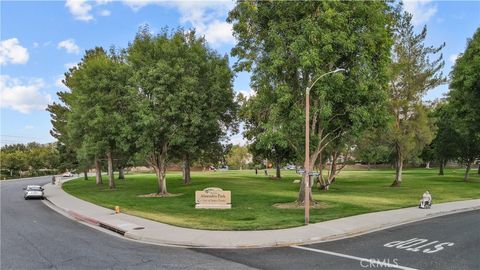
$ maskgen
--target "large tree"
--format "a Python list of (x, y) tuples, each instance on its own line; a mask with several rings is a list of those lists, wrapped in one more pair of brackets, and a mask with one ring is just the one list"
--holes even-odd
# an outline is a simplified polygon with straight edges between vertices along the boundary
[[(338, 68), (345, 68), (347, 72), (332, 74), (317, 82), (310, 92), (312, 102), (310, 118), (308, 122), (310, 126), (310, 170), (322, 160), (322, 153), (331, 142), (347, 133), (351, 136), (376, 123), (385, 115), (385, 88), (387, 81), (386, 71), (388, 66), (391, 43), (390, 29), (393, 19), (391, 8), (386, 2), (375, 1), (365, 2), (314, 1), (308, 2), (290, 2), (246, 1), (237, 3), (236, 7), (230, 12), (228, 20), (233, 23), (234, 34), (238, 41), (237, 45), (232, 49), (232, 55), (239, 59), (235, 66), (237, 70), (252, 71), (252, 89), (256, 92), (253, 98), (262, 100), (265, 109), (259, 107), (259, 113), (266, 109), (269, 113), (268, 119), (261, 123), (262, 129), (280, 134), (296, 152), (298, 158), (304, 156), (305, 95), (305, 91), (320, 75)], [(297, 202), (304, 204), (304, 186), (302, 182)]]
[(175, 135), (172, 139), (171, 145), (173, 156), (183, 161), (183, 172), (184, 184), (189, 184), (191, 180), (190, 173), (190, 167), (192, 162), (200, 158), (202, 150), (206, 151), (217, 143), (225, 141), (229, 130), (236, 130), (236, 114), (238, 106), (234, 99), (233, 84), (233, 73), (230, 69), (227, 56), (221, 56), (209, 48), (204, 38), (197, 38), (195, 31), (189, 31), (184, 36), (185, 50), (181, 56), (187, 65), (181, 75), (183, 83), (179, 86), (182, 90), (175, 93), (181, 107), (178, 111), (178, 120), (180, 124)]
[(128, 51), (128, 61), (135, 71), (132, 80), (138, 90), (138, 109), (136, 113), (140, 120), (140, 136), (138, 143), (140, 150), (154, 169), (157, 176), (158, 194), (167, 194), (166, 171), (167, 154), (175, 150), (176, 157), (189, 161), (200, 149), (220, 140), (234, 121), (236, 109), (232, 87), (233, 75), (228, 65), (228, 58), (220, 56), (207, 48), (203, 38), (196, 38), (194, 31), (185, 31), (181, 28), (170, 35), (165, 29), (159, 35), (152, 35), (147, 27), (140, 29)]
[(354, 157), (355, 155), (356, 160), (361, 161), (368, 164), (367, 165), (368, 170), (370, 170), (370, 165), (377, 163), (384, 163), (388, 162), (388, 157), (391, 151), (389, 148), (388, 142), (384, 139), (386, 130), (379, 128), (375, 129), (365, 130), (358, 138), (355, 142)]
[(87, 51), (79, 66), (71, 69), (66, 75), (65, 84), (71, 91), (71, 111), (69, 115), (67, 124), (69, 135), (73, 141), (81, 141), (81, 148), (78, 152), (83, 156), (95, 156), (97, 171), (99, 171), (99, 160), (106, 157), (108, 168), (109, 188), (115, 188), (113, 169), (114, 154), (129, 149), (129, 144), (134, 141), (131, 123), (135, 122), (131, 108), (133, 96), (128, 81), (130, 77), (130, 69), (124, 61), (123, 55), (112, 50), (108, 53), (100, 47)]
[[(60, 171), (77, 169), (83, 171), (85, 179), (87, 179), (87, 172), (91, 164), (90, 160), (87, 158), (80, 158), (77, 152), (81, 144), (81, 141), (74, 142), (72, 138), (69, 136), (67, 124), (68, 122), (68, 116), (71, 111), (70, 108), (70, 102), (71, 93), (66, 91), (60, 91), (56, 93), (60, 101), (48, 105), (46, 110), (50, 113), (52, 128), (50, 131), (51, 136), (57, 139), (57, 143), (58, 158), (59, 162), (58, 167)], [(98, 172), (96, 182), (98, 184), (102, 183), (101, 174)]]
[(236, 167), (240, 169), (240, 170), (245, 169), (246, 166), (251, 158), (251, 154), (248, 152), (248, 148), (245, 146), (238, 145), (234, 145), (230, 150), (227, 157), (227, 164), (230, 166)]
[[(480, 158), (480, 28), (478, 28), (472, 38), (467, 41), (467, 46), (465, 52), (457, 59), (455, 64), (451, 73), (450, 91), (448, 95), (449, 109), (452, 114), (452, 120), (450, 124), (457, 134), (458, 150), (458, 155), (460, 159), (466, 166), (464, 180), (467, 181), (469, 172), (472, 164), (476, 159)], [(480, 173), (480, 167), (478, 172)]]
[(451, 111), (446, 100), (444, 100), (436, 104), (433, 110), (433, 115), (437, 129), (436, 135), (431, 144), (431, 147), (433, 154), (434, 159), (438, 162), (439, 166), (439, 175), (444, 175), (444, 169), (447, 162), (454, 159), (458, 157), (459, 150), (458, 145), (458, 135), (452, 125), (453, 121)]
[(390, 125), (389, 138), (395, 153), (395, 166), (396, 170), (395, 179), (391, 186), (400, 186), (402, 179), (403, 162), (407, 159), (420, 154), (421, 150), (432, 141), (434, 134), (434, 128), (433, 123), (429, 117), (427, 107), (422, 102), (423, 95), (429, 90), (445, 82), (441, 70), (444, 65), (442, 55), (435, 57), (446, 44), (436, 47), (423, 45), (427, 32), (426, 25), (419, 34), (415, 34), (412, 22), (412, 15), (404, 11), (399, 18), (395, 28), (394, 43), (392, 51), (391, 80), (389, 85), (390, 99), (390, 110), (393, 120)]
[(276, 169), (276, 178), (281, 178), (281, 164), (295, 160), (295, 152), (280, 129), (272, 128), (267, 124), (272, 113), (270, 107), (266, 104), (272, 104), (272, 96), (260, 96), (252, 98), (247, 98), (240, 94), (241, 108), (240, 113), (240, 117), (244, 124), (244, 137), (251, 142), (248, 147), (253, 156), (265, 160), (265, 159), (274, 161)]

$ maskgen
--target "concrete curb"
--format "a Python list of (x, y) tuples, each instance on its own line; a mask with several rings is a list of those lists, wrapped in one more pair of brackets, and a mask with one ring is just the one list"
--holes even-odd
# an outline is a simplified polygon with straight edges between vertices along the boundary
[(316, 240), (310, 242), (306, 242), (303, 244), (312, 244), (328, 242), (346, 239), (363, 235), (396, 227), (425, 220), (448, 215), (461, 213), (471, 211), (480, 210), (480, 206), (476, 207), (470, 207), (453, 210), (435, 214), (430, 214), (423, 218), (419, 218), (406, 221), (398, 223), (387, 224), (387, 225), (365, 230), (360, 230), (355, 232), (349, 233), (340, 234), (332, 235), (331, 237), (323, 238), (323, 240), (316, 241)]
[(158, 239), (147, 237), (143, 237), (127, 231), (124, 235), (125, 238), (148, 244), (172, 246), (190, 248), (213, 249), (233, 249), (256, 248), (283, 247), (298, 245), (307, 245), (335, 241), (359, 236), (395, 227), (412, 223), (442, 216), (477, 210), (480, 210), (480, 206), (476, 207), (471, 207), (448, 211), (437, 214), (433, 214), (423, 218), (409, 220), (404, 222), (387, 225), (369, 229), (337, 234), (332, 235), (328, 237), (319, 238), (301, 239), (294, 241), (272, 241), (272, 242), (260, 245), (248, 245), (226, 246), (207, 246), (197, 245), (191, 242), (175, 241), (162, 241)]
[[(371, 217), (385, 217), (385, 213), (389, 211), (379, 212), (355, 216), (313, 224), (306, 226), (280, 230), (238, 232), (218, 231), (207, 231), (182, 228), (142, 219), (137, 217), (124, 214), (115, 215), (112, 210), (104, 208), (97, 211), (97, 217), (89, 216), (85, 210), (90, 208), (83, 207), (83, 213), (57, 205), (46, 196), (46, 200), (51, 208), (61, 214), (88, 226), (104, 232), (115, 232), (116, 236), (133, 241), (148, 244), (189, 248), (228, 249), (278, 247), (310, 244), (333, 241), (354, 237), (415, 222), (452, 214), (476, 210), (480, 209), (480, 203), (477, 204), (478, 200), (453, 202), (454, 205), (444, 206), (445, 210), (420, 216), (417, 214), (412, 217), (400, 218), (393, 222), (366, 223), (362, 226), (351, 226), (341, 224), (356, 221)], [(390, 211), (416, 211), (414, 209), (404, 208)], [(282, 237), (290, 232), (294, 232), (292, 238)], [(263, 240), (253, 239), (261, 234)], [(151, 228), (148, 232), (143, 231), (144, 227)], [(75, 197), (71, 199), (78, 200), (90, 204)], [(98, 206), (92, 205), (88, 207), (102, 208)], [(243, 239), (248, 236), (252, 239)]]

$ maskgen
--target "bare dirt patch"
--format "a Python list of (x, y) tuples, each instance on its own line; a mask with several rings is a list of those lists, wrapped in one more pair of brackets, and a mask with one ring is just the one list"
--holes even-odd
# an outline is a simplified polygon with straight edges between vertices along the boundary
[(151, 198), (160, 198), (171, 197), (175, 197), (183, 195), (183, 193), (171, 194), (172, 193), (163, 194), (151, 193), (149, 194), (139, 195), (136, 197)]
[[(304, 208), (303, 204), (300, 204), (296, 202), (290, 202), (286, 203), (277, 203), (272, 206), (279, 209), (302, 209)], [(310, 208), (315, 209), (322, 209), (330, 207), (325, 203), (318, 202), (314, 202), (314, 203), (310, 205)]]

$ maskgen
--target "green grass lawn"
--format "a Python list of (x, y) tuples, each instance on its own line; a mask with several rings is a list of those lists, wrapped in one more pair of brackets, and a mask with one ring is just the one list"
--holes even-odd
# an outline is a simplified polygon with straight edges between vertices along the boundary
[[(304, 209), (278, 209), (272, 206), (277, 203), (293, 202), (298, 194), (299, 184), (292, 184), (294, 179), (300, 179), (300, 176), (291, 171), (283, 171), (283, 179), (273, 180), (260, 174), (255, 175), (254, 171), (219, 171), (203, 173), (192, 172), (192, 184), (183, 186), (180, 173), (170, 173), (167, 177), (168, 192), (182, 196), (158, 198), (139, 197), (137, 196), (156, 192), (156, 180), (153, 174), (137, 174), (127, 175), (126, 180), (116, 180), (117, 189), (109, 191), (106, 176), (102, 186), (96, 186), (93, 177), (88, 180), (79, 179), (63, 184), (64, 191), (85, 200), (112, 209), (118, 204), (123, 212), (174, 225), (185, 227), (216, 230), (256, 230), (285, 228), (304, 225)], [(434, 208), (436, 203), (480, 198), (480, 177), (473, 171), (468, 182), (463, 182), (463, 169), (448, 169), (445, 176), (437, 176), (438, 169), (412, 169), (404, 171), (402, 186), (397, 188), (388, 187), (393, 182), (394, 170), (356, 171), (343, 171), (328, 191), (313, 190), (314, 199), (325, 204), (325, 208), (311, 209), (311, 223), (365, 213), (413, 206), (417, 205), (421, 196), (425, 190), (429, 190), (433, 196)], [(232, 210), (215, 210), (195, 209), (195, 190), (201, 190), (207, 187), (218, 187), (232, 192)]]

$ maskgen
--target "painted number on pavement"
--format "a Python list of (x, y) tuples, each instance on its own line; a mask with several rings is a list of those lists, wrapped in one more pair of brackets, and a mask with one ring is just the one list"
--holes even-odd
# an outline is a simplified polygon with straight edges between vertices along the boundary
[(411, 238), (413, 239), (395, 241), (384, 244), (385, 247), (403, 249), (408, 251), (417, 252), (421, 251), (428, 254), (435, 253), (439, 251), (443, 250), (447, 247), (451, 247), (455, 244), (452, 242), (448, 242), (430, 241), (427, 239)]

